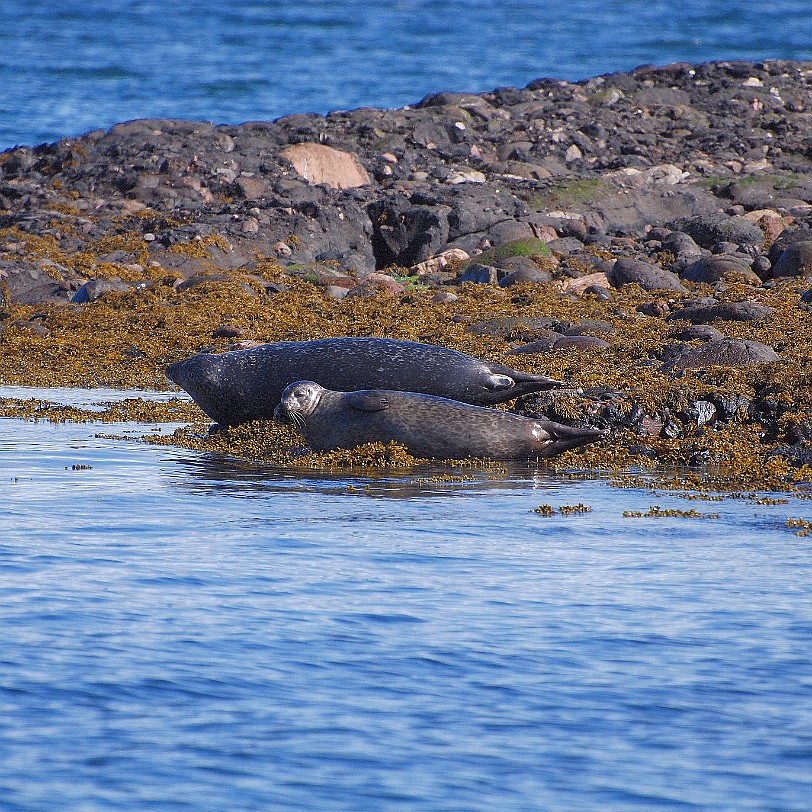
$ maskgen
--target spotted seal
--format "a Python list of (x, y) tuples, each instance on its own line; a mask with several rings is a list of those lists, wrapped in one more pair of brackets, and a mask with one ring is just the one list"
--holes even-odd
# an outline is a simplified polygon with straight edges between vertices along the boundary
[(313, 380), (330, 390), (351, 391), (376, 388), (427, 393), (478, 405), (496, 404), (527, 394), (560, 386), (560, 382), (544, 376), (520, 372), (500, 364), (482, 361), (455, 350), (417, 342), (371, 337), (342, 337), (299, 342), (286, 341), (264, 344), (254, 348), (217, 354), (201, 353), (167, 367), (166, 376), (187, 391), (204, 412), (216, 422), (226, 426), (262, 419), (271, 419), (284, 389), (291, 383), (304, 379)]
[(547, 420), (525, 417), (503, 411), (475, 406), (431, 395), (387, 390), (367, 390), (348, 392), (331, 391), (312, 381), (298, 381), (286, 387), (276, 411), (276, 420), (293, 424), (314, 451), (327, 451), (339, 448), (353, 448), (364, 443), (397, 441), (405, 445), (414, 456), (426, 458), (459, 459), (470, 457), (486, 457), (505, 460), (553, 457), (567, 450), (595, 441), (606, 434), (603, 430), (574, 428)]

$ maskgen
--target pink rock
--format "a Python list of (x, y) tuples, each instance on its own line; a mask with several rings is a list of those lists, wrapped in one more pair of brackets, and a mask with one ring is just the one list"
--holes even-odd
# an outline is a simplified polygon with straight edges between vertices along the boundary
[(370, 184), (371, 180), (368, 174), (355, 155), (320, 144), (312, 143), (301, 143), (292, 145), (281, 152), (281, 156), (291, 163), (298, 174), (313, 184), (324, 184), (339, 189), (348, 189)]

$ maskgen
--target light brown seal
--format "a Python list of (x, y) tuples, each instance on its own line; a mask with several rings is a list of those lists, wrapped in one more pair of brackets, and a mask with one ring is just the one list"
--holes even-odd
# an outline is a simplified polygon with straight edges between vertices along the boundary
[(557, 387), (561, 383), (548, 377), (521, 372), (500, 364), (480, 360), (451, 349), (417, 342), (375, 337), (342, 337), (299, 342), (292, 341), (269, 343), (250, 349), (215, 354), (201, 353), (166, 367), (166, 377), (187, 391), (206, 414), (220, 424), (230, 426), (254, 420), (271, 419), (284, 389), (297, 380), (312, 380), (329, 389), (348, 391), (376, 388), (427, 393), (478, 405), (496, 404), (527, 394)]
[(504, 460), (553, 457), (569, 449), (595, 441), (606, 434), (603, 430), (574, 428), (544, 419), (529, 418), (498, 410), (479, 407), (431, 395), (387, 390), (365, 390), (350, 392), (330, 391), (312, 381), (299, 381), (286, 388), (276, 412), (276, 420), (292, 423), (304, 437), (311, 449), (321, 452), (341, 448), (350, 449), (368, 442), (400, 442), (415, 456), (425, 458), (458, 459), (469, 457), (485, 457)]

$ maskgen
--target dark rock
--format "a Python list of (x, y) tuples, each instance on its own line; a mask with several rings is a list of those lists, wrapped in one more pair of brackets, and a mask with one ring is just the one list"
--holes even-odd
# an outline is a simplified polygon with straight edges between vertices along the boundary
[(116, 278), (110, 280), (100, 279), (94, 279), (87, 282), (78, 289), (71, 298), (70, 301), (74, 303), (81, 304), (96, 300), (108, 291), (117, 291), (121, 292), (130, 290), (131, 286), (120, 279)]
[(702, 255), (703, 251), (690, 235), (684, 232), (678, 231), (672, 231), (662, 241), (662, 249), (672, 253), (677, 259), (694, 258)]
[(549, 333), (557, 324), (556, 320), (550, 317), (501, 317), (480, 321), (467, 327), (465, 331), (477, 335), (486, 335), (494, 337), (509, 338), (519, 335), (532, 337), (537, 332), (543, 337), (547, 337)]
[(717, 254), (698, 259), (690, 265), (680, 274), (680, 278), (689, 281), (713, 284), (727, 277), (740, 281), (756, 284), (761, 284), (761, 278), (751, 270), (750, 265), (742, 258), (721, 254)]
[(234, 325), (221, 325), (212, 332), (212, 337), (217, 338), (235, 338), (243, 336), (247, 332), (245, 328)]
[(792, 244), (782, 252), (772, 270), (772, 277), (807, 277), (812, 276), (812, 240), (804, 240)]
[(498, 284), (502, 287), (510, 287), (516, 284), (525, 283), (533, 283), (538, 284), (549, 283), (552, 279), (552, 273), (537, 268), (524, 268), (512, 271), (500, 280)]
[(504, 271), (494, 266), (477, 263), (473, 263), (467, 267), (463, 273), (456, 279), (457, 283), (472, 282), (478, 284), (484, 284), (495, 285), (499, 284), (501, 278), (506, 275)]
[(595, 348), (607, 348), (611, 346), (607, 341), (593, 336), (586, 335), (568, 336), (553, 333), (549, 336), (514, 348), (507, 354), (536, 354), (549, 352), (555, 350), (583, 350)]
[(690, 421), (695, 423), (699, 426), (704, 425), (712, 421), (716, 414), (716, 408), (714, 404), (706, 400), (698, 400), (691, 403), (684, 413), (685, 417)]
[(673, 312), (667, 317), (668, 321), (679, 319), (689, 321), (695, 324), (706, 324), (717, 320), (730, 321), (742, 321), (747, 322), (756, 321), (773, 313), (774, 308), (751, 301), (740, 301), (736, 302), (689, 306)]
[(584, 250), (584, 243), (579, 239), (575, 237), (562, 237), (547, 243), (548, 247), (552, 251), (561, 254), (570, 255)]
[(390, 201), (380, 201), (369, 205), (369, 216), (373, 226), (372, 245), (377, 267), (382, 268), (395, 264), (404, 267), (409, 267), (424, 261), (437, 254), (446, 246), (449, 236), (448, 208), (443, 206), (411, 206), (407, 200), (398, 198)]
[(663, 366), (663, 371), (670, 372), (691, 368), (698, 369), (716, 366), (727, 367), (743, 367), (777, 361), (779, 358), (771, 348), (761, 343), (753, 341), (724, 338), (719, 340), (711, 341), (697, 347), (691, 348), (667, 361)]
[(697, 340), (706, 341), (712, 341), (724, 338), (722, 333), (715, 328), (708, 325), (692, 325), (684, 329), (673, 334), (675, 338), (685, 341)]
[(676, 274), (639, 260), (624, 258), (616, 260), (609, 276), (610, 282), (617, 287), (627, 284), (635, 283), (645, 290), (659, 290), (664, 289), (678, 291), (685, 291)]
[(699, 246), (709, 249), (721, 241), (729, 241), (736, 244), (746, 243), (754, 245), (764, 245), (764, 236), (761, 230), (755, 223), (740, 217), (732, 217), (719, 213), (700, 215), (688, 218), (676, 224), (677, 229), (686, 233), (694, 239)]
[(645, 315), (652, 317), (661, 317), (666, 315), (670, 310), (668, 302), (662, 300), (650, 301), (637, 306), (636, 310)]

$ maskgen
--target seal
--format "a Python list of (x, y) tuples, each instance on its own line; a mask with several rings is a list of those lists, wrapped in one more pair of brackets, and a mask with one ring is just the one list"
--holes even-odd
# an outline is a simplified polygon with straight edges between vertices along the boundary
[(417, 342), (371, 337), (342, 337), (299, 342), (267, 343), (254, 348), (221, 353), (201, 353), (166, 367), (166, 377), (185, 390), (208, 416), (221, 425), (231, 426), (254, 420), (273, 419), (274, 410), (287, 386), (301, 379), (313, 380), (326, 388), (341, 391), (380, 389), (421, 392), (477, 405), (492, 405), (524, 395), (557, 387), (561, 383), (545, 376), (521, 372), (500, 364), (482, 361), (455, 350)]
[(312, 450), (321, 452), (341, 448), (350, 449), (368, 442), (401, 442), (413, 456), (425, 458), (458, 459), (473, 457), (511, 460), (553, 457), (565, 451), (595, 441), (606, 434), (604, 430), (575, 428), (543, 419), (536, 419), (425, 394), (387, 390), (331, 391), (312, 381), (298, 381), (286, 387), (276, 411), (277, 421), (291, 423), (302, 435)]

